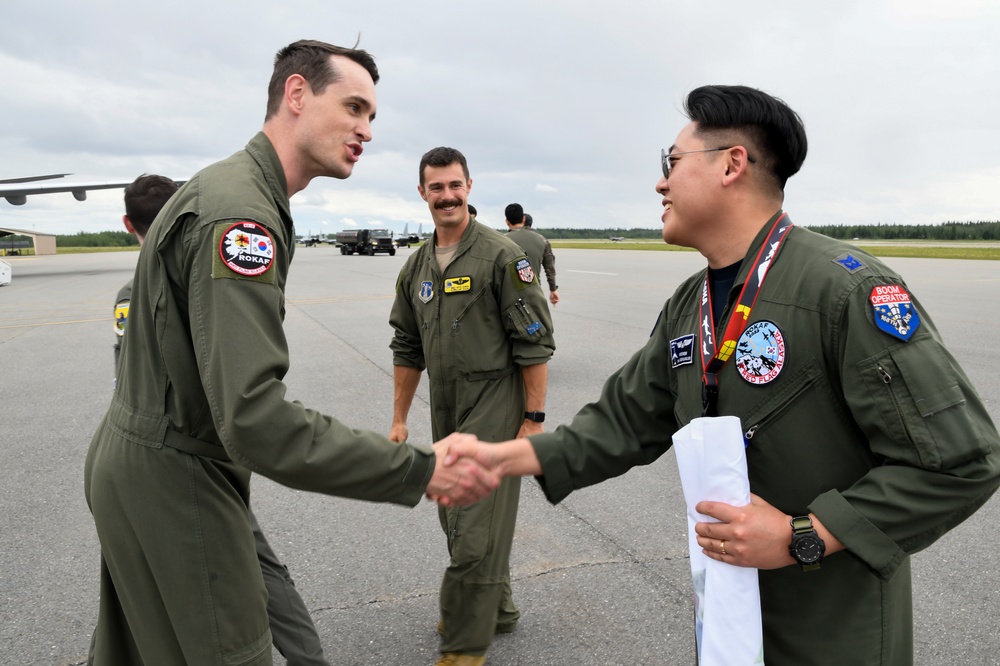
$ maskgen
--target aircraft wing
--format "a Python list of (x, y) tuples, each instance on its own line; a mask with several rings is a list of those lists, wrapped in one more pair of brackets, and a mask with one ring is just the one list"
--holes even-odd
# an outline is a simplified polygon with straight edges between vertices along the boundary
[(69, 174), (55, 174), (51, 175), (0, 180), (0, 196), (13, 205), (22, 205), (26, 203), (26, 197), (32, 195), (70, 192), (77, 201), (86, 201), (87, 191), (108, 189), (123, 188), (132, 182), (105, 182), (42, 184), (33, 184), (37, 181), (58, 178)]

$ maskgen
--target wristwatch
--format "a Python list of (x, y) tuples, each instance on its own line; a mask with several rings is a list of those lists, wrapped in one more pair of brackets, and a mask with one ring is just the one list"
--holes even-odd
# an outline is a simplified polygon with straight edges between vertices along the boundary
[(818, 535), (809, 516), (805, 516), (793, 517), (790, 522), (793, 530), (791, 543), (789, 547), (790, 554), (798, 563), (803, 571), (819, 570), (826, 547), (824, 542)]
[(540, 423), (544, 422), (545, 418), (545, 412), (541, 411), (525, 411), (525, 419)]

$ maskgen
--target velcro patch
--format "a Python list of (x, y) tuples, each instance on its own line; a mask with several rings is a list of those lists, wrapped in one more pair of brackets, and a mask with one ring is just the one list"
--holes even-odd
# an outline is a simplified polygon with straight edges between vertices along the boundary
[(419, 299), (424, 303), (428, 303), (434, 296), (433, 281), (423, 281), (420, 286)]
[(689, 334), (684, 336), (670, 340), (670, 353), (672, 368), (693, 363), (694, 357), (694, 334)]
[[(511, 279), (516, 290), (520, 291), (525, 289), (533, 283), (534, 279), (534, 275), (529, 262), (526, 258), (521, 258), (508, 264), (508, 271)], [(525, 265), (531, 276), (529, 280), (525, 280), (522, 271)]]
[(271, 283), (275, 283), (275, 273), (270, 270), (274, 263), (275, 253), (274, 243), (269, 231), (262, 225), (249, 221), (242, 221), (234, 223), (220, 223), (215, 226), (215, 240), (219, 251), (213, 264), (212, 278), (239, 278)]
[(114, 328), (116, 335), (120, 337), (124, 335), (129, 309), (130, 301), (126, 300), (116, 304), (114, 312)]
[(527, 258), (523, 258), (516, 261), (515, 267), (518, 276), (521, 281), (525, 283), (530, 283), (534, 281), (534, 273), (530, 262)]
[(773, 322), (763, 320), (749, 324), (740, 337), (736, 346), (735, 359), (737, 371), (742, 378), (752, 384), (766, 384), (777, 378), (784, 366), (786, 357), (785, 341), (780, 330)]
[(909, 293), (900, 285), (879, 285), (873, 288), (869, 298), (872, 305), (875, 325), (880, 330), (904, 341), (908, 341), (920, 324), (920, 318), (913, 305)]
[(852, 274), (866, 267), (866, 265), (850, 253), (844, 253), (831, 261), (839, 265)]
[(444, 293), (456, 293), (469, 291), (472, 285), (470, 276), (464, 276), (462, 277), (446, 278), (444, 282)]

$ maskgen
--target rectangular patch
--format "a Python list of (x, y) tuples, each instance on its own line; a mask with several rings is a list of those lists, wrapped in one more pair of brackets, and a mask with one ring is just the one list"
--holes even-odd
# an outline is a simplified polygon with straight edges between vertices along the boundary
[(670, 353), (672, 368), (693, 363), (694, 355), (694, 334), (689, 334), (684, 336), (670, 340)]
[(463, 277), (446, 278), (444, 282), (444, 292), (447, 294), (465, 292), (471, 289), (471, 276), (461, 276)]

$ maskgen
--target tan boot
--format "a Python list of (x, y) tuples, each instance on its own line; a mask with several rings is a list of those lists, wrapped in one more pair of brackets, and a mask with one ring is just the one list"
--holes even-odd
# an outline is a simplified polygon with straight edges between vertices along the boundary
[(486, 662), (486, 655), (473, 655), (457, 653), (444, 653), (434, 666), (483, 666)]

